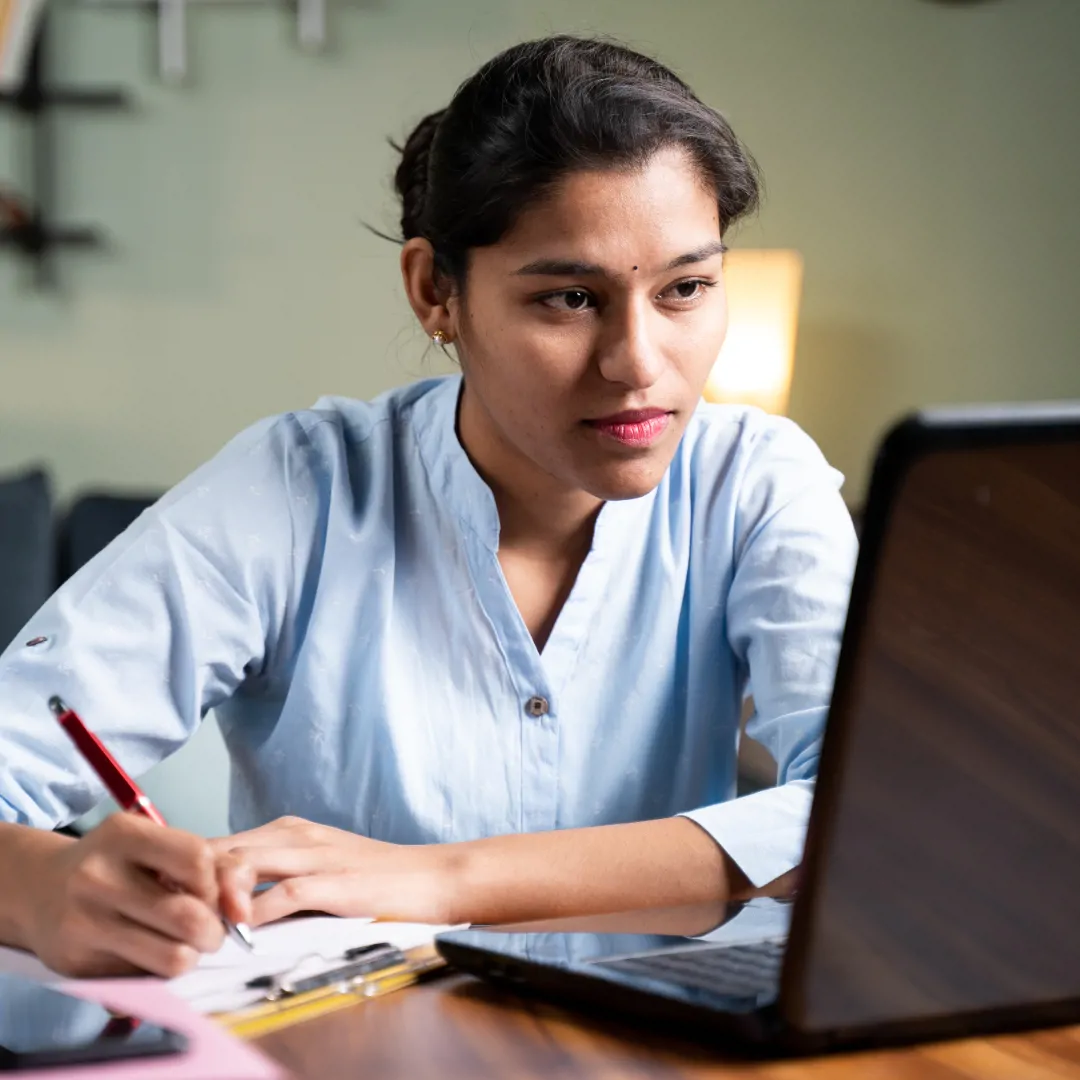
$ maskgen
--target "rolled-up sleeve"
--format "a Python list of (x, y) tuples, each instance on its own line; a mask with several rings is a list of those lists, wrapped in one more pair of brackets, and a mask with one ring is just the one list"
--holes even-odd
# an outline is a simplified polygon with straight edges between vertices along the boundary
[(263, 670), (294, 604), (298, 565), (308, 558), (318, 529), (317, 473), (309, 467), (310, 444), (293, 419), (284, 416), (252, 427), (148, 510), (125, 532), (69, 580), (48, 601), (0, 657), (0, 820), (48, 828), (71, 821), (100, 801), (105, 792), (51, 715), (47, 700), (56, 693), (72, 706), (131, 774), (140, 775), (187, 741), (207, 712)]
[(829, 466), (814, 442), (790, 421), (775, 419), (753, 443), (744, 456), (734, 523), (734, 566), (726, 607), (728, 642), (745, 673), (755, 709), (745, 733), (768, 749), (778, 763), (777, 787), (686, 813), (712, 836), (757, 887), (773, 880), (800, 863), (858, 547), (850, 515), (841, 497), (842, 475)]

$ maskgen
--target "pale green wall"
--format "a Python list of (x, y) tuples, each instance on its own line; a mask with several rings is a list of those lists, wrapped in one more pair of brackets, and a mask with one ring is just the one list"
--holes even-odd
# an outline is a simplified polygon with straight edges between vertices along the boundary
[[(362, 230), (361, 218), (393, 227), (388, 175), (393, 158), (383, 139), (446, 101), (456, 83), (501, 46), (554, 29), (597, 30), (620, 36), (673, 64), (708, 101), (726, 111), (765, 169), (770, 196), (760, 220), (739, 237), (742, 244), (799, 247), (807, 264), (792, 412), (849, 478), (848, 499), (861, 497), (872, 440), (889, 418), (916, 402), (1080, 396), (1080, 206), (1080, 0), (991, 0), (972, 4), (901, 0), (362, 0), (331, 7), (331, 52), (305, 56), (291, 43), (292, 19), (280, 5), (196, 5), (190, 10), (191, 86), (169, 89), (156, 81), (152, 21), (141, 11), (70, 3), (56, 8), (58, 60), (76, 78), (116, 80), (132, 88), (138, 107), (128, 114), (59, 116), (63, 209), (69, 217), (99, 221), (115, 238), (111, 253), (63, 256), (64, 296), (40, 296), (18, 288), (14, 259), (0, 255), (0, 471), (35, 458), (51, 463), (63, 494), (89, 483), (161, 487), (178, 479), (247, 422), (331, 392), (365, 396), (445, 366), (426, 350), (398, 290), (395, 249)], [(0, 177), (15, 144), (0, 128)]]
[(495, 50), (522, 37), (564, 28), (606, 31), (655, 52), (678, 68), (708, 101), (726, 110), (764, 167), (770, 195), (759, 223), (744, 232), (740, 242), (801, 248), (807, 269), (792, 411), (849, 477), (849, 497), (861, 492), (872, 437), (886, 420), (908, 405), (935, 400), (1080, 396), (1080, 307), (1074, 295), (1080, 280), (1080, 1), (996, 0), (973, 4), (902, 0), (370, 0), (331, 8), (331, 54), (309, 57), (293, 47), (291, 17), (278, 6), (193, 6), (190, 16), (192, 86), (166, 89), (154, 79), (153, 23), (140, 11), (69, 4), (57, 8), (58, 58), (77, 78), (117, 80), (133, 88), (138, 105), (131, 114), (59, 116), (63, 204), (69, 216), (99, 221), (115, 238), (112, 253), (65, 255), (63, 299), (18, 290), (13, 257), (0, 255), (0, 470), (36, 456), (52, 462), (63, 491), (91, 482), (168, 485), (259, 415), (305, 404), (327, 391), (366, 396), (437, 367), (399, 295), (394, 249), (361, 229), (360, 218), (393, 225), (387, 177), (393, 158), (383, 139), (445, 100), (458, 81)]

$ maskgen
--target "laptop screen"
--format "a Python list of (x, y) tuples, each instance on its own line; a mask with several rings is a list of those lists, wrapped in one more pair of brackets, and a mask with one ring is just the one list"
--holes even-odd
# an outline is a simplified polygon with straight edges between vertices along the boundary
[(925, 429), (919, 451), (876, 478), (834, 699), (808, 846), (808, 902), (797, 910), (783, 996), (786, 1018), (808, 1032), (1012, 1008), (1080, 997), (1080, 426), (1010, 441), (1008, 431), (935, 441), (933, 428)]

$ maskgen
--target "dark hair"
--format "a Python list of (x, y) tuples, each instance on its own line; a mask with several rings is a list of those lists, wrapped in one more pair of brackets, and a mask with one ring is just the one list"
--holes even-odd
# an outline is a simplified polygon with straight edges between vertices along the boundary
[(641, 166), (663, 147), (684, 146), (716, 195), (722, 233), (757, 206), (760, 191), (757, 167), (724, 118), (700, 101), (684, 82), (658, 62), (615, 43), (567, 36), (553, 36), (514, 46), (489, 61), (459, 87), (448, 107), (424, 118), (406, 140), (394, 178), (401, 205), (402, 238), (424, 237), (434, 246), (437, 272), (464, 284), (469, 249), (498, 243), (528, 204), (541, 197), (570, 171)]

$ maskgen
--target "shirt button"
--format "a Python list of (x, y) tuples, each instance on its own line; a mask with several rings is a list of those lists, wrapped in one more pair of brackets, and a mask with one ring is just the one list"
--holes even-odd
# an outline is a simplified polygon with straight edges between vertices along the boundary
[(536, 717), (540, 717), (546, 714), (549, 710), (549, 702), (544, 696), (534, 696), (529, 698), (525, 705), (526, 712), (531, 716)]

